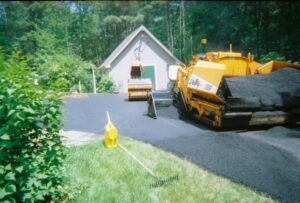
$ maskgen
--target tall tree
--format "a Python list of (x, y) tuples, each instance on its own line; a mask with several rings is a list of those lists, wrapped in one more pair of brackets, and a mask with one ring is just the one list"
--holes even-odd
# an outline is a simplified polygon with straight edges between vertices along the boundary
[(185, 13), (184, 4), (184, 0), (181, 0), (180, 3), (180, 16), (179, 20), (180, 26), (179, 25), (180, 35), (179, 39), (180, 41), (180, 57), (184, 62), (185, 60), (185, 55), (184, 51), (185, 45)]
[(168, 46), (171, 51), (172, 53), (173, 51), (173, 38), (172, 23), (172, 15), (170, 7), (170, 1), (168, 0), (166, 2), (166, 12), (167, 24), (168, 40)]

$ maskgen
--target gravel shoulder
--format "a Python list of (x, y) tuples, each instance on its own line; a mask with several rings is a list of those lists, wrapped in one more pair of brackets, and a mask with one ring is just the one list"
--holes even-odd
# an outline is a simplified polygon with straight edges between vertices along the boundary
[(256, 190), (269, 194), (274, 198), (279, 199), (284, 202), (300, 202), (300, 130), (292, 130), (282, 127), (275, 127), (268, 130), (252, 131), (243, 133), (223, 132), (215, 132), (203, 126), (176, 119), (176, 112), (172, 109), (173, 113), (153, 119), (146, 115), (147, 107), (147, 102), (130, 102), (126, 101), (127, 94), (101, 94), (99, 95), (90, 95), (85, 98), (65, 98), (66, 103), (64, 107), (65, 123), (64, 131), (79, 131), (93, 133), (98, 135), (103, 133), (103, 129), (106, 123), (106, 111), (109, 111), (112, 121), (118, 129), (119, 133), (150, 144), (171, 152), (182, 158), (184, 158), (193, 162), (205, 169), (228, 178), (234, 181), (248, 186)]

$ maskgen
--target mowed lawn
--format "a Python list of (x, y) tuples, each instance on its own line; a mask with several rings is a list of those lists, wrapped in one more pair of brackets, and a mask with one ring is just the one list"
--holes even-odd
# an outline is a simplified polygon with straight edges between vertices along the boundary
[(273, 202), (275, 201), (263, 194), (254, 191), (242, 185), (234, 183), (227, 179), (215, 175), (198, 167), (187, 160), (183, 160), (171, 154), (156, 148), (150, 145), (139, 142), (120, 135), (119, 140), (130, 152), (134, 154), (146, 165), (154, 171), (160, 178), (166, 178), (174, 175), (178, 175), (178, 180), (174, 180), (160, 187), (154, 188), (150, 187), (151, 184), (159, 180), (153, 177), (124, 151), (119, 147), (115, 149), (106, 149), (102, 140), (78, 147), (72, 147), (67, 150), (65, 177), (65, 182), (72, 191), (68, 201), (79, 202), (146, 202), (249, 202)]

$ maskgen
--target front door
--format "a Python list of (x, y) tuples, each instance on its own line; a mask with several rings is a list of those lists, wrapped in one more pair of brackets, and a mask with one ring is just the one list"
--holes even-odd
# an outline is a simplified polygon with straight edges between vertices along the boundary
[(155, 83), (155, 70), (153, 65), (149, 65), (151, 66), (144, 66), (145, 74), (144, 73), (143, 78), (150, 78), (152, 82), (153, 89), (155, 89), (156, 84)]

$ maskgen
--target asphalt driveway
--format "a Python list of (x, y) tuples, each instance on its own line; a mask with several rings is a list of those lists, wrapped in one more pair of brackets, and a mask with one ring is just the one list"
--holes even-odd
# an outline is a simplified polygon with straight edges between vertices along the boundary
[(203, 168), (242, 184), (246, 185), (256, 190), (261, 191), (279, 199), (284, 202), (300, 202), (300, 131), (287, 129), (282, 127), (276, 127), (269, 130), (243, 133), (222, 132), (215, 132), (200, 125), (196, 125), (192, 122), (175, 119), (177, 113), (175, 108), (170, 107), (170, 114), (155, 120), (147, 116), (147, 102), (130, 102), (126, 101), (127, 95), (123, 94), (102, 94), (100, 95), (91, 95), (87, 98), (65, 99), (64, 113), (65, 117), (64, 124), (64, 131), (73, 130), (91, 132), (99, 134), (103, 134), (103, 128), (107, 122), (106, 115), (106, 111), (109, 111), (111, 119), (118, 129), (119, 133), (150, 144), (171, 152), (182, 158), (189, 160)]

